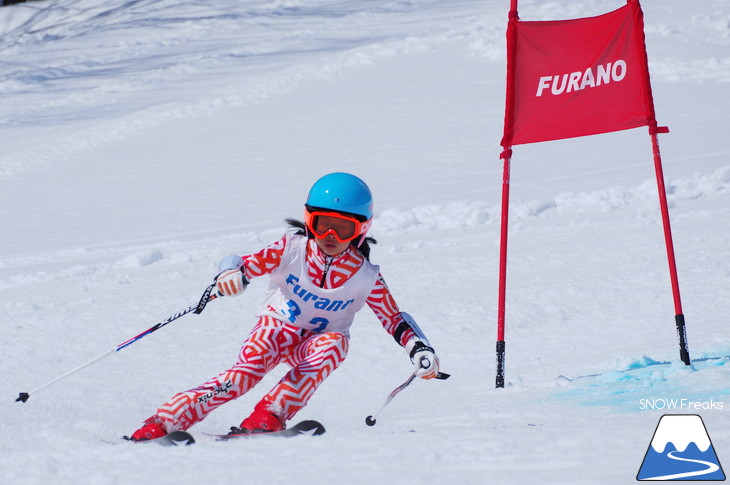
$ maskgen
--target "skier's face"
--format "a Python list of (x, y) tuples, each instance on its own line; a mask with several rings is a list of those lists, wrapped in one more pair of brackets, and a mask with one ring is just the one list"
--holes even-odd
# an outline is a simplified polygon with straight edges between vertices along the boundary
[(334, 256), (339, 254), (345, 251), (349, 245), (349, 242), (340, 242), (334, 237), (335, 236), (331, 234), (323, 238), (314, 237), (314, 238), (318, 246), (323, 252), (329, 256)]

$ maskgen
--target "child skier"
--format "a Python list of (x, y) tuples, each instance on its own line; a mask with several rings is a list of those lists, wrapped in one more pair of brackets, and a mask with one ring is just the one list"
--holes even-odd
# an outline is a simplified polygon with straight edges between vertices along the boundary
[(286, 233), (282, 238), (257, 253), (245, 256), (228, 256), (221, 261), (216, 282), (218, 292), (229, 297), (241, 295), (251, 279), (266, 274), (270, 276), (269, 290), (258, 314), (258, 321), (242, 346), (236, 364), (203, 385), (177, 394), (159, 408), (130, 438), (136, 441), (154, 439), (175, 430), (185, 430), (202, 419), (219, 406), (248, 392), (270, 371), (280, 363), (287, 363), (292, 368), (271, 391), (256, 405), (252, 413), (231, 433), (254, 433), (279, 431), (286, 428), (286, 422), (305, 406), (317, 388), (345, 359), (349, 344), (349, 329), (357, 312), (366, 304), (374, 311), (384, 328), (409, 354), (418, 376), (428, 379), (438, 376), (439, 361), (418, 328), (414, 328), (405, 321), (377, 266), (369, 262), (370, 244), (376, 241), (366, 236), (372, 222), (372, 197), (368, 186), (359, 178), (347, 173), (331, 173), (319, 179), (311, 188), (305, 206), (305, 222), (287, 221), (299, 231)]

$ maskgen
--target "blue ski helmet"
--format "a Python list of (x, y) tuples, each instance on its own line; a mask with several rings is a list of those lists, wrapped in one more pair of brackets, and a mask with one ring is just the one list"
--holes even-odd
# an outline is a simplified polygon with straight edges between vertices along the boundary
[(323, 209), (361, 216), (364, 222), (373, 218), (373, 204), (371, 191), (365, 182), (353, 175), (347, 173), (337, 172), (323, 176), (315, 182), (310, 191), (306, 203), (307, 207)]

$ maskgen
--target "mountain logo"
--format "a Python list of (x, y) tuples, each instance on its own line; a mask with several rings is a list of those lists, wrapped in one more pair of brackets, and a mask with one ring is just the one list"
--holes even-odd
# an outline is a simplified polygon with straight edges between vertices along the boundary
[(726, 478), (708, 434), (704, 423), (699, 415), (672, 415), (668, 414), (661, 417), (636, 478), (639, 481), (697, 480), (718, 481), (724, 481)]

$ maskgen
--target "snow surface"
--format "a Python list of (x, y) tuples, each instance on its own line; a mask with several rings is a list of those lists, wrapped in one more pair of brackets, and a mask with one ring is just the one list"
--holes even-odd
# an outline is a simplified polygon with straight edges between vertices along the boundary
[[(646, 34), (657, 116), (672, 132), (660, 137), (693, 368), (679, 364), (672, 302), (649, 138), (645, 128), (592, 137), (516, 147), (513, 162), (507, 314), (507, 388), (494, 390), (499, 216), (502, 166), (498, 156), (503, 121), (507, 0), (217, 0), (51, 0), (0, 8), (0, 293), (0, 396), (0, 482), (5, 483), (266, 483), (632, 484), (662, 413), (701, 414), (722, 464), (730, 461), (730, 331), (730, 147), (726, 130), (730, 112), (730, 4), (726, 1), (644, 0)], [(255, 251), (282, 235), (284, 217), (299, 217), (308, 187), (318, 176), (334, 170), (354, 171), (370, 184), (376, 199), (374, 255), (402, 309), (413, 315), (437, 349), (449, 381), (417, 381), (396, 397), (371, 429), (363, 422), (410, 373), (410, 363), (367, 309), (356, 320), (349, 359), (322, 387), (298, 417), (321, 419), (329, 431), (322, 438), (215, 443), (204, 437), (236, 425), (286, 370), (279, 368), (250, 393), (192, 428), (201, 444), (173, 449), (120, 442), (173, 393), (203, 382), (233, 362), (267, 284), (257, 280), (242, 299), (214, 301), (200, 316), (191, 315), (17, 404), (14, 399), (102, 353), (198, 300), (223, 255)], [(522, 0), (521, 19), (541, 20), (599, 15), (625, 4), (622, 0), (549, 1)], [(673, 398), (695, 403), (693, 408), (660, 409)]]

